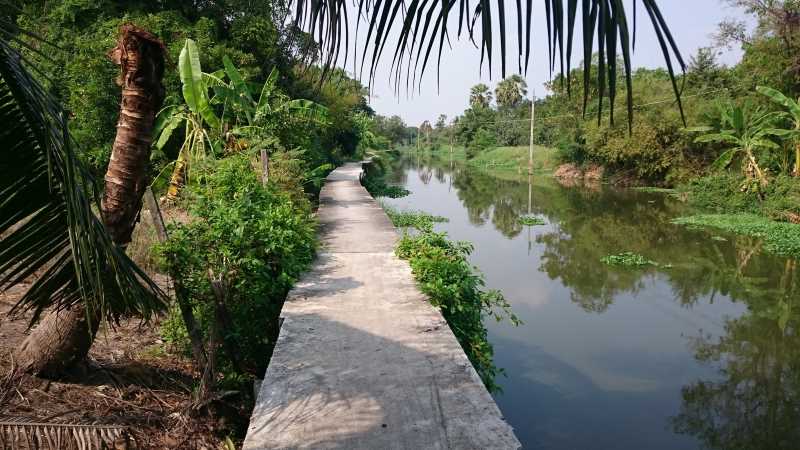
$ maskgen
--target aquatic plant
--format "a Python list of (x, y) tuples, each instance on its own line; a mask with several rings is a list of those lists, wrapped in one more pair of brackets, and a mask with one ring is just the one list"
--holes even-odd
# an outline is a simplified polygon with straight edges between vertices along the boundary
[(650, 260), (639, 254), (631, 252), (624, 252), (619, 254), (606, 256), (600, 259), (602, 263), (613, 266), (636, 267), (652, 266), (655, 267), (666, 267), (654, 261)]
[(674, 219), (672, 223), (694, 227), (710, 227), (729, 232), (760, 238), (764, 240), (766, 250), (777, 255), (786, 256), (800, 257), (800, 225), (782, 222), (777, 222), (764, 217), (752, 214), (704, 214)]
[(535, 216), (529, 215), (521, 216), (518, 220), (521, 225), (532, 226), (545, 225), (546, 221), (543, 219)]
[(387, 214), (395, 227), (402, 228), (413, 228), (422, 231), (432, 231), (434, 223), (444, 223), (450, 221), (445, 217), (432, 215), (422, 211), (400, 211), (391, 207), (386, 205), (382, 205)]

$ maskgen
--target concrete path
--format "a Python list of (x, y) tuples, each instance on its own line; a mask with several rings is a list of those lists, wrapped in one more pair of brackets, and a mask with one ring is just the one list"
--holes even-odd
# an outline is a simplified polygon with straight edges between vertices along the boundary
[(515, 449), (521, 446), (478, 377), (440, 313), (428, 303), (415, 284), (409, 266), (393, 254), (398, 235), (385, 213), (360, 184), (361, 163), (351, 163), (332, 171), (322, 191), (319, 216), (323, 246), (314, 265), (290, 293), (282, 311), (283, 322), (278, 341), (258, 397), (244, 445), (244, 449), (305, 448), (380, 449)]

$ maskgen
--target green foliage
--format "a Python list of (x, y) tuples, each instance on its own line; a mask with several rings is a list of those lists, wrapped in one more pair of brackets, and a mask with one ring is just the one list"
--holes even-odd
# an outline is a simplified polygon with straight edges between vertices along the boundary
[(537, 216), (529, 215), (519, 217), (519, 224), (526, 226), (538, 226), (547, 224), (545, 220)]
[[(267, 358), (277, 336), (277, 319), (286, 294), (296, 279), (309, 265), (313, 257), (315, 245), (315, 228), (308, 202), (296, 203), (290, 195), (271, 186), (264, 187), (253, 169), (253, 162), (245, 155), (235, 155), (220, 161), (205, 178), (205, 184), (191, 188), (190, 209), (192, 216), (189, 222), (171, 227), (169, 240), (156, 248), (165, 270), (178, 278), (191, 302), (204, 333), (208, 335), (214, 316), (213, 298), (209, 280), (208, 270), (222, 277), (227, 293), (226, 303), (233, 326), (223, 338), (239, 347), (239, 357), (243, 362), (245, 371), (256, 376), (263, 374)], [(177, 312), (173, 311), (165, 329), (165, 337), (181, 348), (188, 348), (185, 330)], [(230, 355), (223, 355), (225, 371), (231, 376)]]
[(496, 139), (494, 134), (486, 128), (479, 128), (472, 139), (467, 148), (467, 158), (472, 159), (484, 151), (496, 145)]
[(719, 173), (696, 179), (681, 187), (681, 191), (687, 192), (690, 205), (712, 212), (733, 214), (740, 213), (760, 214), (776, 220), (786, 220), (790, 214), (800, 214), (800, 185), (795, 178), (784, 175), (776, 176), (760, 193), (754, 191), (741, 189), (741, 177), (736, 174), (726, 173)]
[(421, 289), (429, 298), (432, 304), (440, 309), (447, 322), (487, 388), (493, 391), (500, 389), (494, 381), (497, 374), (502, 372), (493, 363), (493, 349), (487, 338), (487, 330), (483, 322), (484, 317), (493, 317), (498, 320), (506, 317), (515, 325), (521, 323), (511, 311), (508, 303), (499, 291), (485, 291), (483, 277), (469, 263), (467, 258), (472, 251), (472, 245), (464, 242), (453, 242), (447, 239), (446, 234), (424, 231), (415, 236), (404, 235), (395, 251), (400, 258), (408, 260)]
[(646, 258), (642, 255), (630, 252), (625, 252), (615, 255), (608, 255), (600, 259), (604, 264), (612, 266), (633, 267), (643, 267), (647, 266), (660, 267), (668, 267)]
[(744, 213), (738, 214), (707, 214), (684, 217), (673, 220), (675, 224), (697, 227), (709, 227), (729, 232), (760, 238), (764, 240), (764, 248), (768, 251), (778, 255), (796, 257), (800, 257), (800, 225), (773, 221), (761, 216)]
[(426, 232), (432, 231), (435, 223), (444, 223), (449, 221), (446, 217), (432, 215), (421, 211), (400, 211), (385, 205), (381, 205), (387, 214), (395, 227), (400, 228), (413, 228), (419, 231)]

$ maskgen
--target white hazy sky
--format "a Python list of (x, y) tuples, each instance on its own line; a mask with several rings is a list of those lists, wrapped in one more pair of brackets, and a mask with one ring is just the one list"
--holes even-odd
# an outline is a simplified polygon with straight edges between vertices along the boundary
[[(470, 87), (480, 82), (486, 83), (493, 89), (500, 77), (499, 56), (495, 56), (491, 81), (486, 63), (481, 74), (479, 65), (480, 53), (462, 34), (462, 41), (453, 41), (453, 48), (444, 50), (440, 72), (441, 84), (437, 90), (435, 66), (427, 68), (421, 91), (408, 96), (404, 87), (399, 97), (395, 95), (393, 87), (389, 83), (389, 68), (392, 52), (389, 44), (372, 87), (371, 106), (381, 115), (399, 115), (410, 125), (415, 126), (426, 120), (433, 122), (440, 113), (446, 114), (449, 120), (462, 113), (468, 105), (468, 94)], [(710, 44), (718, 23), (727, 18), (742, 18), (742, 12), (727, 6), (720, 0), (662, 0), (658, 2), (686, 62), (700, 48)], [(529, 87), (535, 88), (537, 96), (547, 95), (543, 83), (550, 79), (547, 63), (547, 39), (544, 15), (544, 2), (534, 0), (531, 62), (526, 77)], [(633, 57), (633, 67), (664, 67), (663, 58), (655, 35), (645, 10), (640, 4), (638, 10), (638, 30), (636, 51)], [(509, 12), (506, 18), (508, 63), (508, 76), (517, 68), (516, 10), (514, 1), (505, 1)], [(724, 52), (720, 58), (723, 63), (733, 64), (742, 56), (739, 50)], [(573, 67), (581, 61), (582, 51), (580, 34), (574, 46)], [(362, 45), (366, 35), (366, 27), (361, 27), (358, 46)], [(581, 29), (579, 18), (575, 33)], [(348, 62), (347, 71), (352, 70), (352, 63)], [(454, 31), (456, 24), (450, 24), (449, 28)], [(499, 50), (499, 40), (494, 44)], [(628, 7), (628, 15), (633, 13)]]

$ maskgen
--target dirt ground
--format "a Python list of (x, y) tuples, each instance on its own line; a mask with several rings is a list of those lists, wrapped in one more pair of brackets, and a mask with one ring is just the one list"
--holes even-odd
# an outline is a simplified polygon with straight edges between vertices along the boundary
[(223, 398), (199, 408), (193, 407), (192, 394), (199, 377), (188, 359), (169, 353), (158, 335), (158, 323), (142, 324), (137, 319), (125, 322), (115, 329), (103, 329), (98, 336), (86, 364), (59, 381), (26, 376), (13, 380), (8, 376), (13, 365), (12, 352), (27, 334), (28, 317), (9, 317), (8, 313), (26, 286), (18, 286), (4, 294), (0, 294), (0, 421), (18, 421), (81, 424), (123, 425), (129, 428), (135, 449), (220, 449), (228, 436), (243, 435), (249, 417), (248, 400), (240, 393), (230, 392)]

